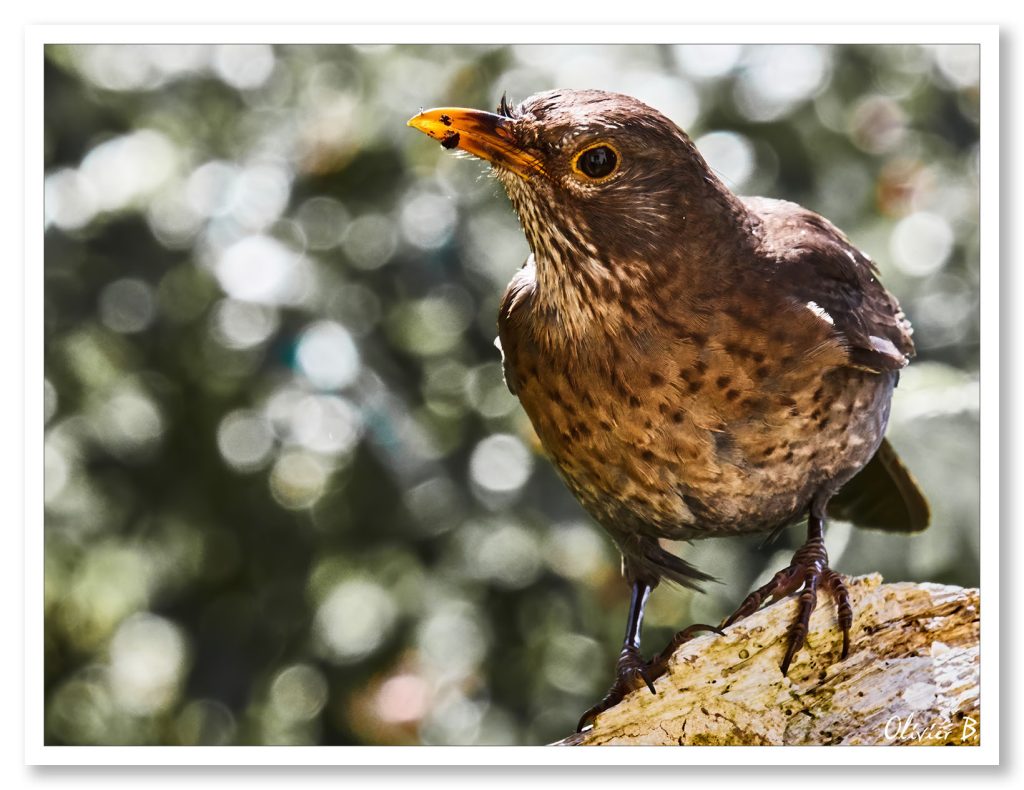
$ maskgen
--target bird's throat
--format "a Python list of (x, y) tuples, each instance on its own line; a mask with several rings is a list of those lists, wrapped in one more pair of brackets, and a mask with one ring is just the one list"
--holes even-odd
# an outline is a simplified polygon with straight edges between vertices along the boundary
[(543, 345), (565, 345), (578, 347), (586, 344), (598, 329), (603, 332), (615, 326), (618, 317), (614, 305), (605, 303), (606, 298), (618, 290), (613, 281), (616, 274), (591, 245), (581, 243), (582, 238), (576, 229), (547, 221), (531, 202), (515, 206), (531, 250), (535, 269), (535, 286), (533, 296), (535, 314), (542, 320)]

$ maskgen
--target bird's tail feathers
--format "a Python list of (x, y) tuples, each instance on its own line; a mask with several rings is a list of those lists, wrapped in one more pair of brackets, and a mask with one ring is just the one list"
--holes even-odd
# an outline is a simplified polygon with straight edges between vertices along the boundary
[(896, 532), (916, 532), (926, 529), (930, 520), (930, 509), (920, 486), (901, 461), (887, 439), (883, 440), (875, 455), (863, 469), (853, 478), (829, 501), (827, 511), (829, 516), (854, 523), (858, 526)]

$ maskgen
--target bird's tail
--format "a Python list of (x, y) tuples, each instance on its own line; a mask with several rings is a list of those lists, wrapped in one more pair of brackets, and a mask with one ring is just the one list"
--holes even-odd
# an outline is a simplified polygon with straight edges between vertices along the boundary
[(916, 532), (927, 528), (930, 519), (929, 506), (916, 481), (903, 464), (887, 440), (883, 440), (877, 452), (863, 469), (845, 485), (828, 503), (827, 512), (829, 516), (854, 523), (858, 526), (898, 532)]

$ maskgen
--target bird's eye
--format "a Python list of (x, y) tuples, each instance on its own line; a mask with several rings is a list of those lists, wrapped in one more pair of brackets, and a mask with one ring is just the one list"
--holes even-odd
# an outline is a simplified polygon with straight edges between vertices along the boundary
[(576, 157), (573, 163), (575, 169), (589, 179), (594, 180), (602, 180), (608, 178), (617, 170), (619, 163), (619, 157), (615, 149), (607, 143), (599, 143), (583, 150)]

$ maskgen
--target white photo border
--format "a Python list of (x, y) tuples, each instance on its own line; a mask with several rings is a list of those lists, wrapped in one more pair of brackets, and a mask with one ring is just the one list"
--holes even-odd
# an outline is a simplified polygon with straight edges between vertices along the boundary
[[(43, 66), (45, 45), (61, 43), (178, 43), (182, 42), (328, 44), (369, 43), (439, 43), (638, 44), (687, 43), (975, 44), (980, 46), (980, 179), (981, 337), (980, 342), (981, 524), (999, 526), (999, 27), (995, 25), (557, 25), (33, 25), (25, 28), (25, 333), (26, 345), (24, 394), (25, 488), (25, 555), (24, 758), (30, 765), (293, 765), (597, 766), (722, 765), (724, 754), (719, 747), (591, 747), (579, 749), (537, 746), (395, 747), (357, 746), (276, 747), (133, 747), (53, 746), (44, 744), (43, 603), (43, 408), (40, 394), (43, 378)], [(981, 576), (986, 600), (981, 613), (981, 686), (984, 693), (984, 733), (980, 746), (952, 749), (865, 746), (842, 749), (785, 747), (729, 747), (729, 765), (886, 765), (890, 766), (991, 765), (999, 764), (999, 533), (994, 527), (980, 532)]]

